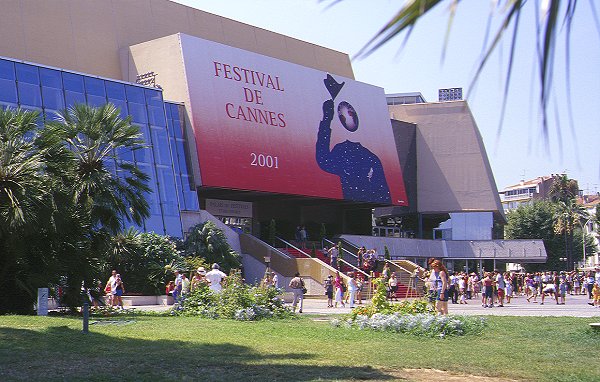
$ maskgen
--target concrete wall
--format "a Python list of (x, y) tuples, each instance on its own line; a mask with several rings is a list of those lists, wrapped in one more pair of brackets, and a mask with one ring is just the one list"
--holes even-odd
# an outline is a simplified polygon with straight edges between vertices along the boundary
[(397, 105), (388, 107), (392, 119), (413, 123), (417, 124), (417, 177), (418, 211), (422, 213), (438, 213), (468, 211), (491, 211), (503, 217), (503, 212), (495, 181), (483, 142), (475, 121), (465, 100), (453, 102)]
[(0, 25), (0, 55), (13, 58), (116, 79), (122, 79), (119, 50), (126, 47), (180, 32), (344, 76), (354, 78), (348, 55), (329, 49), (235, 21), (166, 0), (3, 0), (1, 4), (2, 18)]

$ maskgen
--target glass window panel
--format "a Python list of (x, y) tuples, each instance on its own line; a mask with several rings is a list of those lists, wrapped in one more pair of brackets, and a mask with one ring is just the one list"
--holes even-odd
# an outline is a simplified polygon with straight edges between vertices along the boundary
[(110, 82), (112, 81), (106, 81), (105, 83), (106, 93), (108, 98), (121, 100), (124, 101), (128, 98), (126, 98), (125, 89), (125, 85), (120, 83)]
[(170, 236), (175, 237), (181, 238), (183, 236), (182, 234), (182, 230), (181, 221), (179, 215), (175, 216), (165, 216), (164, 219), (165, 226), (166, 230), (166, 234)]
[(169, 147), (167, 134), (165, 129), (157, 128), (151, 128), (152, 134), (153, 134), (152, 143), (154, 150), (155, 156), (155, 160), (157, 164), (167, 165), (171, 165), (171, 157)]
[(142, 138), (148, 147), (135, 150), (134, 151), (135, 160), (139, 162), (153, 163), (153, 159), (151, 141), (152, 143), (150, 136), (148, 126), (140, 126), (140, 131), (142, 134)]
[(130, 162), (134, 163), (134, 159), (133, 152), (128, 148), (120, 147), (116, 149), (116, 154), (119, 159)]
[(65, 93), (65, 102), (67, 107), (73, 106), (73, 105), (77, 103), (80, 104), (85, 103), (85, 97), (83, 93), (75, 92), (66, 90)]
[(106, 98), (103, 96), (99, 96), (87, 94), (87, 104), (91, 106), (102, 106), (106, 104), (107, 102)]
[(181, 177), (182, 181), (182, 189), (185, 191), (193, 191), (194, 189), (194, 185), (191, 184), (191, 177), (190, 177), (186, 175), (182, 175)]
[(84, 89), (83, 76), (75, 74), (66, 72), (63, 72), (63, 79), (64, 89), (84, 94)]
[(104, 87), (104, 81), (98, 78), (90, 77), (84, 77), (85, 88), (87, 93), (85, 94), (98, 96), (105, 97), (106, 95)]
[(18, 89), (19, 101), (21, 105), (40, 107), (42, 106), (41, 93), (39, 85), (32, 84), (23, 82), (18, 82)]
[(5, 79), (14, 80), (15, 76), (14, 63), (6, 60), (0, 59), (0, 78)]
[(177, 150), (177, 154), (179, 158), (179, 171), (183, 174), (187, 175), (188, 173), (187, 164), (185, 159), (185, 155), (184, 142), (180, 140), (177, 140), (176, 144)]
[(59, 89), (47, 87), (42, 87), (42, 94), (44, 107), (48, 109), (61, 110), (65, 108), (65, 104), (63, 90)]
[(165, 113), (163, 108), (161, 107), (149, 106), (148, 108), (149, 122), (151, 125), (162, 126), (166, 126)]
[(183, 191), (181, 181), (181, 177), (179, 176), (175, 176), (177, 192), (181, 210), (187, 210), (188, 208), (186, 207), (185, 200), (183, 195)]
[(34, 66), (26, 64), (20, 63), (15, 64), (17, 79), (20, 82), (26, 82), (24, 83), (39, 85), (39, 77), (38, 68)]
[(162, 94), (160, 91), (148, 89), (144, 89), (144, 91), (146, 99), (146, 103), (149, 105), (158, 107), (162, 108), (163, 106)]
[(129, 104), (129, 114), (131, 115), (132, 119), (133, 122), (144, 123), (144, 124), (148, 122), (147, 115), (146, 106), (142, 104), (130, 103)]
[(17, 98), (16, 83), (14, 80), (6, 79), (0, 79), (0, 101), (2, 102), (17, 103)]
[(55, 88), (62, 89), (62, 81), (61, 72), (56, 70), (45, 68), (40, 68), (40, 74), (41, 82), (42, 86)]
[(173, 166), (176, 172), (178, 173), (180, 172), (179, 167), (179, 159), (177, 154), (175, 140), (172, 138), (169, 139), (170, 143), (171, 150), (173, 161)]
[(165, 109), (167, 120), (173, 119), (172, 118), (172, 105), (168, 103), (165, 102)]
[(171, 112), (171, 119), (179, 121), (180, 119), (179, 111), (180, 107), (180, 106), (175, 104), (170, 104)]
[(128, 85), (126, 87), (127, 100), (131, 103), (132, 102), (140, 104), (145, 104), (144, 89), (139, 87)]
[(195, 191), (184, 191), (184, 197), (185, 201), (186, 209), (190, 211), (198, 211), (199, 209), (198, 197)]
[(146, 148), (142, 148), (134, 150), (134, 155), (136, 162), (138, 162), (149, 163), (149, 164), (153, 163), (153, 158), (151, 146)]
[(177, 137), (178, 138), (183, 138), (183, 134), (181, 122), (177, 120), (173, 120), (172, 123), (172, 125), (170, 127), (172, 131), (173, 136)]
[(158, 234), (164, 234), (164, 226), (163, 222), (162, 217), (161, 215), (151, 215), (150, 218), (146, 219), (145, 224), (146, 233), (147, 232), (154, 232)]

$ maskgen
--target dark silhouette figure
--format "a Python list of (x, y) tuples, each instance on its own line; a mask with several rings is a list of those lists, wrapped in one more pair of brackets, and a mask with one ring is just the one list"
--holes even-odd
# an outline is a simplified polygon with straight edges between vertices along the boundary
[[(391, 197), (381, 162), (377, 156), (359, 143), (347, 140), (337, 144), (330, 151), (331, 125), (334, 113), (334, 100), (344, 83), (338, 84), (329, 74), (324, 82), (333, 98), (323, 102), (323, 118), (319, 126), (318, 137), (316, 145), (316, 159), (319, 166), (322, 170), (340, 177), (344, 198), (349, 200), (376, 202), (391, 204)], [(358, 129), (358, 115), (352, 106), (343, 100), (338, 107), (338, 115), (342, 124), (348, 131), (353, 132)]]

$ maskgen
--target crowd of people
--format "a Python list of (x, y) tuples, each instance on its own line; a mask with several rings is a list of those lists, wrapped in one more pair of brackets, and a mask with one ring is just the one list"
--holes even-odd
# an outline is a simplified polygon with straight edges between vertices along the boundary
[[(376, 271), (380, 261), (383, 261), (382, 256), (378, 254), (376, 248), (367, 250), (364, 246), (359, 248), (357, 255), (357, 268), (368, 274), (372, 272)], [(324, 255), (329, 258), (330, 265), (337, 270), (339, 264), (338, 260), (340, 257), (343, 250), (340, 243), (330, 247), (324, 246), (323, 251)]]
[(590, 300), (589, 304), (600, 308), (600, 267), (594, 271), (583, 272), (579, 271), (565, 272), (552, 271), (531, 273), (491, 271), (480, 274), (463, 272), (449, 272), (439, 260), (432, 259), (428, 262), (430, 270), (425, 275), (424, 280), (430, 301), (435, 304), (437, 312), (441, 314), (447, 314), (449, 300), (454, 304), (468, 304), (468, 301), (481, 298), (481, 304), (483, 308), (504, 307), (504, 303), (509, 304), (512, 298), (518, 296), (524, 296), (527, 302), (545, 304), (549, 298), (554, 303), (560, 305), (566, 304), (567, 295), (583, 295), (587, 294)]

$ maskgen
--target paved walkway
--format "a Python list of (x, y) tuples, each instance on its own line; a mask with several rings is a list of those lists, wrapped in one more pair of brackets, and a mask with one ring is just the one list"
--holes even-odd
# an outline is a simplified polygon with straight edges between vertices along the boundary
[[(557, 305), (553, 299), (549, 298), (545, 299), (545, 304), (541, 305), (541, 298), (539, 298), (537, 303), (532, 302), (528, 303), (524, 297), (513, 298), (510, 304), (506, 304), (502, 307), (485, 308), (481, 306), (480, 298), (476, 299), (468, 300), (468, 304), (464, 305), (458, 304), (449, 304), (449, 314), (472, 315), (530, 316), (559, 316), (582, 317), (597, 317), (600, 323), (600, 308), (589, 306), (587, 296), (567, 296), (566, 305)], [(303, 313), (306, 314), (328, 316), (338, 314), (345, 314), (349, 313), (351, 309), (346, 304), (346, 307), (328, 308), (326, 299), (308, 297), (304, 301)], [(166, 306), (153, 305), (149, 306), (134, 306), (139, 310), (163, 311), (171, 308)]]

